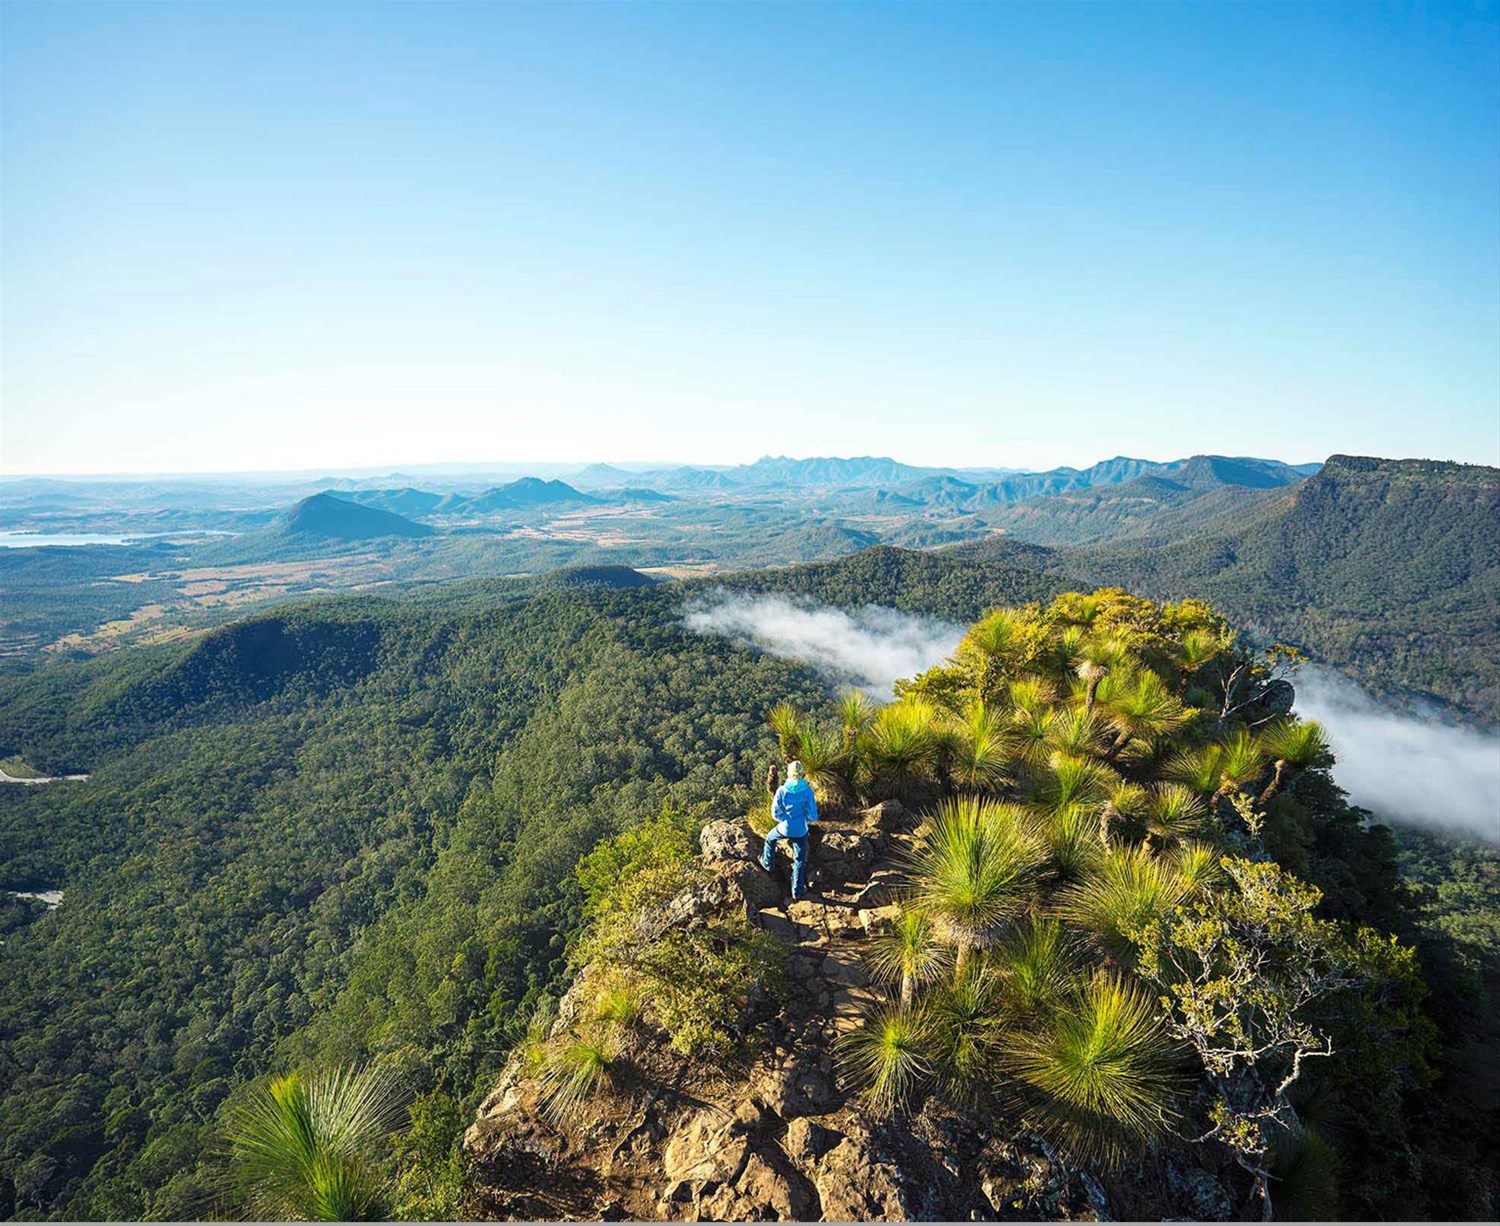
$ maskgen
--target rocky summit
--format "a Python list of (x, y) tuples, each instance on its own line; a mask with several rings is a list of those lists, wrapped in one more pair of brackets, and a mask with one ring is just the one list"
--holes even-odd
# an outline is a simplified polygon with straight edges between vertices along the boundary
[[(1211, 1218), (1229, 1216), (1230, 1199), (1212, 1172), (1171, 1165), (1109, 1180), (1065, 1163), (1040, 1135), (1001, 1119), (987, 1130), (931, 1101), (915, 1116), (877, 1119), (841, 1076), (838, 1041), (879, 997), (863, 966), (869, 935), (895, 916), (903, 853), (915, 843), (915, 820), (897, 801), (886, 802), (825, 821), (815, 834), (810, 896), (788, 903), (784, 883), (755, 866), (760, 841), (745, 821), (711, 821), (700, 834), (705, 877), (667, 903), (651, 922), (688, 928), (741, 917), (785, 942), (788, 982), (780, 1000), (752, 990), (741, 1021), (742, 1051), (716, 1060), (691, 1059), (648, 1037), (630, 1052), (631, 1078), (593, 1099), (579, 1119), (560, 1121), (545, 1111), (521, 1051), (514, 1055), (465, 1136), (476, 1216), (501, 1219), (656, 1220), (1109, 1220), (1124, 1216)], [(586, 966), (560, 1004), (554, 1034), (575, 1021), (594, 987)]]

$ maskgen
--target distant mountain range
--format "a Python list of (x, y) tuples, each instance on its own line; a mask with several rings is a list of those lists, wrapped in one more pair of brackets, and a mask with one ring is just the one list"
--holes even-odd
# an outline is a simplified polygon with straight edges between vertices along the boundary
[[(565, 504), (583, 506), (601, 501), (559, 480), (545, 480), (530, 476), (472, 495), (451, 493), (444, 495), (409, 488), (368, 490), (328, 490), (328, 496), (400, 515), (485, 515), (508, 510), (554, 507)], [(645, 491), (648, 497), (664, 497)]]

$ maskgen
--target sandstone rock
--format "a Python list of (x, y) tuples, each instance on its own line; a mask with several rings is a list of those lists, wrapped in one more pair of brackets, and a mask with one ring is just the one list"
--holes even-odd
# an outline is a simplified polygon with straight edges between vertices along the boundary
[(827, 1074), (809, 1054), (799, 1052), (770, 1067), (762, 1067), (751, 1082), (751, 1095), (782, 1120), (825, 1113), (835, 1105), (833, 1088)]
[(901, 908), (894, 904), (871, 908), (859, 909), (857, 915), (860, 923), (867, 934), (872, 934), (899, 918)]
[(868, 881), (851, 902), (856, 909), (870, 909), (893, 905), (896, 901), (900, 890), (904, 884), (904, 874), (893, 868), (880, 868), (870, 875)]
[(801, 1117), (790, 1120), (783, 1146), (789, 1157), (802, 1168), (810, 1167), (844, 1139), (843, 1134), (805, 1117)]

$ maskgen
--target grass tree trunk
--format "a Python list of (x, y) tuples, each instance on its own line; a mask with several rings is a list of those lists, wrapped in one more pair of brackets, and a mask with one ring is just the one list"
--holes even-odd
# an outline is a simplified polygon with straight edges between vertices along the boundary
[(1275, 762), (1272, 778), (1258, 798), (1258, 804), (1265, 807), (1279, 792), (1284, 785), (1289, 765), (1287, 759), (1279, 759)]

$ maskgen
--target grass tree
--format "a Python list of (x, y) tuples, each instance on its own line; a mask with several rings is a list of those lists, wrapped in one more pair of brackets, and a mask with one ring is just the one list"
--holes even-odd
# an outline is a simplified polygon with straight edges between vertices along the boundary
[(1095, 713), (1079, 708), (1059, 710), (1055, 713), (1048, 725), (1047, 742), (1054, 751), (1076, 756), (1099, 754), (1103, 749), (1105, 737), (1105, 726)]
[(889, 1115), (906, 1105), (929, 1080), (934, 1072), (931, 1022), (920, 1007), (888, 1005), (877, 1008), (838, 1040), (838, 1055), (847, 1075), (867, 1093), (871, 1106), (878, 1114)]
[(404, 1120), (406, 1097), (391, 1073), (348, 1068), (282, 1075), (251, 1096), (230, 1114), (227, 1129), (232, 1186), (239, 1201), (253, 1216), (266, 1220), (373, 1220), (386, 1213), (387, 1183), (376, 1161), (379, 1148)]
[(1053, 902), (1058, 916), (1090, 933), (1106, 952), (1122, 960), (1129, 958), (1132, 948), (1129, 934), (1155, 917), (1169, 912), (1186, 898), (1190, 888), (1170, 862), (1155, 857), (1145, 848), (1138, 847), (1106, 857), (1090, 877), (1058, 891)]
[(918, 697), (906, 697), (881, 709), (872, 722), (865, 740), (865, 751), (872, 773), (902, 795), (916, 784), (930, 780), (935, 774), (941, 758), (944, 738), (938, 709), (930, 702)]
[(952, 1101), (961, 1105), (973, 1104), (993, 1081), (996, 1041), (999, 1034), (998, 1013), (1000, 986), (997, 976), (978, 958), (968, 962), (962, 972), (933, 990), (924, 1005), (931, 1025), (930, 1033), (935, 1071), (941, 1088)]
[(1261, 806), (1268, 804), (1282, 789), (1291, 771), (1332, 764), (1332, 755), (1322, 727), (1314, 721), (1302, 721), (1289, 718), (1275, 722), (1261, 731), (1258, 738), (1261, 751), (1273, 764), (1272, 776), (1257, 800)]
[(1103, 801), (1122, 780), (1117, 773), (1094, 758), (1058, 750), (1052, 754), (1045, 768), (1034, 772), (1028, 792), (1036, 803), (1049, 810), (1058, 810), (1075, 803), (1095, 804)]
[(855, 749), (859, 740), (868, 729), (878, 710), (878, 706), (863, 689), (851, 688), (841, 692), (837, 707), (838, 717), (845, 749), (852, 753)]
[(1140, 1153), (1145, 1146), (1169, 1130), (1180, 1085), (1177, 1049), (1150, 995), (1119, 976), (1102, 973), (1084, 983), (1042, 1022), (1011, 1028), (1005, 1041), (1002, 1066), (1018, 1087), (1020, 1101), (1038, 1128), (1076, 1160), (1111, 1166)]
[(789, 760), (794, 757), (798, 749), (804, 731), (805, 723), (803, 715), (789, 703), (783, 702), (772, 706), (767, 715), (767, 723), (777, 738), (782, 757)]
[(1050, 870), (1056, 882), (1065, 883), (1083, 880), (1094, 870), (1104, 853), (1097, 836), (1099, 821), (1094, 803), (1073, 802), (1038, 816), (1037, 824), (1046, 843)]
[(901, 1005), (908, 1008), (915, 1005), (917, 988), (938, 979), (946, 972), (951, 959), (947, 950), (935, 941), (930, 920), (918, 910), (904, 907), (892, 923), (876, 933), (870, 944), (868, 962), (876, 978), (885, 983), (898, 986)]
[(1109, 789), (1098, 811), (1098, 840), (1104, 850), (1109, 851), (1113, 844), (1113, 832), (1118, 825), (1131, 830), (1137, 829), (1146, 817), (1150, 801), (1149, 794), (1143, 785), (1123, 779)]
[(1207, 807), (1201, 795), (1190, 787), (1177, 783), (1166, 782), (1155, 785), (1148, 791), (1144, 815), (1148, 837), (1155, 846), (1165, 846), (1202, 832), (1207, 813)]
[(988, 614), (972, 626), (959, 645), (955, 658), (973, 672), (979, 696), (987, 700), (996, 694), (1008, 679), (1027, 670), (1037, 659), (1046, 644), (1047, 632), (1044, 623), (1034, 612), (1025, 609), (1001, 608)]
[(1253, 733), (1242, 729), (1222, 743), (1222, 753), (1219, 765), (1219, 783), (1215, 793), (1215, 799), (1222, 799), (1253, 784), (1263, 773), (1266, 753)]
[(1034, 917), (1016, 926), (990, 953), (990, 963), (998, 979), (1003, 1012), (1010, 1021), (1018, 1023), (1049, 1013), (1076, 987), (1076, 959), (1067, 932), (1056, 919)]
[(991, 945), (1005, 924), (1022, 914), (1030, 906), (1039, 872), (1045, 861), (1046, 852), (1025, 809), (964, 796), (942, 802), (915, 856), (911, 874), (915, 903), (930, 919), (936, 939), (955, 948), (955, 977), (961, 977), (972, 954)]
[(1128, 648), (1119, 638), (1098, 639), (1090, 638), (1082, 645), (1073, 666), (1073, 670), (1084, 684), (1083, 707), (1085, 711), (1092, 711), (1100, 684), (1113, 670), (1122, 666), (1128, 658)]
[(623, 1048), (618, 1026), (599, 1024), (567, 1036), (548, 1052), (542, 1066), (540, 1102), (543, 1112), (554, 1120), (563, 1121), (575, 1118), (594, 1095), (617, 1076)]
[(1009, 782), (1010, 740), (1008, 726), (993, 709), (982, 702), (976, 701), (967, 709), (952, 738), (949, 769), (953, 782), (968, 792), (994, 792)]
[(1139, 673), (1111, 696), (1105, 717), (1113, 735), (1104, 753), (1105, 760), (1113, 762), (1132, 741), (1154, 739), (1170, 732), (1183, 722), (1185, 713), (1181, 703), (1156, 673), (1148, 670)]

